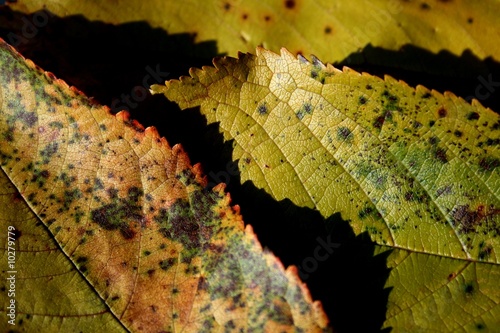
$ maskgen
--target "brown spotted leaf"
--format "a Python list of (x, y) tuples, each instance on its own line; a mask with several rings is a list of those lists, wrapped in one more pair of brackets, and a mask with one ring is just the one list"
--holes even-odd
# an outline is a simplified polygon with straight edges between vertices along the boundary
[[(283, 48), (281, 56), (258, 47), (257, 55), (243, 54), (237, 59), (225, 57), (214, 60), (215, 68), (191, 69), (190, 76), (153, 86), (153, 92), (164, 94), (183, 108), (199, 106), (210, 122), (218, 122), (225, 138), (234, 140), (233, 159), (238, 160), (242, 181), (251, 181), (278, 200), (289, 199), (298, 205), (317, 209), (326, 218), (337, 212), (350, 221), (355, 233), (368, 232), (375, 243), (394, 250), (389, 261), (392, 272), (387, 284), (396, 290), (391, 294), (386, 325), (411, 331), (418, 326), (436, 330), (461, 329), (476, 325), (490, 327), (500, 324), (500, 271), (500, 117), (475, 101), (472, 105), (449, 93), (441, 94), (420, 86), (414, 89), (389, 77), (383, 79), (345, 69), (341, 71), (314, 58), (311, 63), (302, 57), (296, 58)], [(449, 288), (462, 312), (449, 310), (445, 295)], [(433, 275), (439, 262), (445, 275)]]
[[(5, 200), (13, 200), (22, 213), (12, 219), (10, 210), (2, 209), (2, 226), (13, 224), (22, 233), (16, 244), (20, 252), (24, 247), (43, 248), (52, 252), (58, 266), (50, 267), (45, 255), (19, 254), (17, 265), (18, 277), (50, 279), (53, 287), (68, 302), (60, 302), (39, 290), (46, 286), (22, 281), (31, 289), (18, 289), (18, 322), (21, 318), (26, 331), (100, 331), (169, 332), (304, 331), (327, 331), (327, 320), (319, 303), (312, 301), (306, 288), (298, 279), (295, 268), (285, 269), (273, 255), (262, 249), (250, 227), (245, 228), (237, 207), (229, 207), (230, 198), (221, 186), (206, 192), (199, 166), (191, 166), (186, 155), (179, 146), (170, 147), (153, 128), (145, 129), (122, 112), (113, 117), (107, 108), (96, 104), (49, 73), (45, 73), (1, 41), (0, 48), (0, 164), (7, 178), (3, 178)], [(73, 320), (66, 330), (64, 317), (73, 315), (90, 317)], [(30, 235), (43, 234), (43, 245), (37, 245)], [(55, 312), (60, 316), (45, 328), (41, 321), (49, 320)], [(0, 296), (4, 305), (7, 295), (2, 292)], [(77, 286), (88, 282), (86, 289)], [(23, 264), (30, 259), (30, 268)], [(73, 309), (71, 303), (80, 305)]]
[(45, 9), (62, 16), (82, 14), (90, 20), (97, 20), (116, 24), (128, 22), (146, 21), (153, 27), (160, 27), (171, 33), (190, 33), (196, 36), (196, 42), (216, 41), (220, 53), (236, 56), (238, 51), (252, 52), (259, 45), (277, 52), (284, 45), (293, 53), (312, 54), (330, 61), (340, 61), (369, 44), (389, 50), (398, 50), (407, 43), (436, 53), (442, 50), (447, 50), (456, 55), (460, 55), (467, 49), (482, 59), (490, 56), (500, 61), (500, 44), (491, 42), (500, 38), (498, 15), (500, 4), (497, 0), (469, 1), (465, 0), (443, 1), (360, 0), (342, 1), (318, 0), (248, 0), (172, 1), (154, 0), (146, 2), (139, 0), (118, 0), (112, 1), (90, 0), (85, 1), (75, 0), (19, 0), (9, 5), (13, 8), (27, 13)]

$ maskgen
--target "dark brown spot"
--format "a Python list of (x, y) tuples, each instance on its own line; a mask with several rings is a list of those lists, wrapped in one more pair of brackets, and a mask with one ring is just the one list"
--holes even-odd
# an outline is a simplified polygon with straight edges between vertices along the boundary
[(429, 10), (431, 7), (426, 3), (421, 3), (420, 8), (423, 10)]
[(243, 21), (244, 20), (247, 20), (248, 18), (248, 14), (244, 13), (242, 16)]
[(479, 114), (476, 112), (472, 112), (468, 114), (467, 119), (470, 120), (475, 120), (479, 119)]
[(264, 115), (267, 114), (268, 110), (266, 104), (264, 103), (260, 105), (257, 110), (260, 115)]
[(208, 290), (208, 286), (209, 286), (207, 281), (206, 280), (203, 276), (200, 276), (198, 283), (198, 287), (197, 288), (198, 290), (202, 290), (204, 291)]
[(380, 116), (376, 118), (373, 123), (373, 126), (378, 129), (381, 129), (384, 123), (385, 119), (385, 117), (384, 116)]
[(500, 166), (500, 159), (495, 158), (491, 157), (484, 157), (479, 163), (479, 165), (482, 171), (488, 172), (493, 170)]
[(447, 113), (447, 110), (443, 107), (442, 107), (438, 110), (438, 114), (440, 118), (442, 118), (446, 117)]
[(352, 133), (349, 128), (345, 127), (339, 127), (337, 130), (337, 139), (340, 141), (348, 141), (352, 140), (354, 135)]
[(57, 142), (51, 142), (42, 150), (41, 150), (40, 154), (42, 157), (43, 162), (44, 164), (48, 164), (50, 162), (50, 158), (55, 154), (59, 151), (58, 150), (59, 146)]
[(474, 291), (474, 287), (472, 283), (468, 283), (467, 285), (466, 283), (464, 290), (466, 294), (471, 295)]
[(226, 2), (224, 5), (224, 10), (229, 11), (231, 8), (231, 4)]
[(332, 28), (330, 26), (326, 26), (324, 29), (324, 33), (327, 34), (331, 34), (332, 32)]
[(439, 160), (440, 162), (445, 163), (448, 161), (446, 154), (446, 150), (442, 148), (438, 148), (437, 150), (436, 148), (435, 155), (434, 153), (435, 158)]
[(435, 145), (437, 145), (440, 141), (438, 137), (434, 136), (433, 136), (429, 138), (429, 143), (434, 146)]
[(469, 205), (461, 205), (454, 208), (451, 213), (453, 225), (459, 227), (460, 232), (467, 233), (471, 232), (475, 232), (477, 225), (479, 225), (481, 221), (484, 217), (483, 210), (478, 207), (479, 209), (475, 211), (469, 209)]
[(479, 254), (478, 256), (480, 260), (484, 260), (488, 259), (488, 258), (492, 252), (493, 248), (490, 245), (486, 246), (485, 245), (483, 241), (479, 246), (480, 248)]
[(287, 0), (283, 3), (285, 4), (285, 8), (290, 9), (291, 9), (295, 8), (296, 4), (297, 3), (293, 0)]
[(159, 262), (159, 265), (161, 269), (166, 271), (167, 270), (177, 263), (177, 258), (170, 258)]
[(129, 189), (127, 198), (119, 198), (113, 194), (117, 193), (112, 189), (108, 189), (108, 194), (113, 202), (96, 209), (91, 212), (91, 216), (92, 220), (106, 230), (120, 230), (124, 238), (129, 239), (133, 238), (136, 234), (134, 230), (131, 229), (131, 224), (142, 220), (141, 208), (139, 204), (139, 200), (142, 195), (142, 190), (136, 187), (133, 187)]

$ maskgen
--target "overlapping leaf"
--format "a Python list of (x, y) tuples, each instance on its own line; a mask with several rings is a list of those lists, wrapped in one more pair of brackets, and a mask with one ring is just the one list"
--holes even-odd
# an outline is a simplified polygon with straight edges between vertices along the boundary
[(397, 51), (403, 44), (411, 44), (433, 52), (448, 50), (458, 56), (468, 49), (481, 58), (490, 56), (500, 60), (500, 46), (491, 42), (500, 38), (497, 15), (500, 9), (499, 1), (491, 0), (478, 2), (468, 1), (387, 1), (383, 0), (333, 1), (325, 0), (241, 1), (237, 0), (189, 1), (149, 1), (147, 5), (142, 1), (121, 0), (112, 2), (93, 0), (84, 2), (75, 0), (59, 1), (19, 0), (9, 6), (25, 12), (45, 9), (62, 16), (81, 14), (92, 20), (100, 20), (114, 24), (135, 21), (147, 21), (154, 27), (161, 27), (170, 33), (194, 33), (198, 42), (216, 40), (220, 52), (235, 56), (238, 51), (253, 51), (259, 44), (275, 52), (284, 46), (295, 53), (314, 54), (330, 61), (340, 61), (368, 44)]
[[(2, 225), (13, 223), (21, 232), (18, 239), (19, 249), (34, 245), (30, 236), (40, 230), (37, 218), (45, 225), (55, 241), (46, 244), (54, 253), (57, 266), (49, 268), (42, 255), (37, 255), (28, 268), (23, 266), (29, 255), (22, 254), (17, 265), (21, 275), (54, 278), (52, 287), (70, 300), (66, 303), (43, 297), (44, 293), (20, 288), (18, 324), (30, 332), (42, 327), (45, 331), (60, 331), (68, 327), (83, 329), (123, 327), (133, 332), (172, 331), (182, 330), (187, 332), (255, 330), (262, 331), (326, 330), (327, 320), (319, 303), (313, 303), (305, 287), (300, 282), (294, 269), (285, 270), (275, 257), (262, 250), (250, 227), (244, 228), (237, 207), (231, 208), (221, 185), (209, 193), (203, 190), (204, 181), (197, 166), (191, 167), (186, 155), (179, 146), (169, 147), (153, 128), (144, 129), (124, 113), (112, 117), (107, 108), (94, 104), (77, 91), (26, 61), (2, 41), (0, 45), (0, 165), (7, 176), (3, 200), (10, 200), (16, 189), (21, 193), (14, 208), (23, 211), (15, 218), (8, 216), (13, 210), (2, 210)], [(73, 294), (87, 280), (96, 294), (90, 294), (91, 287)], [(70, 272), (60, 276), (53, 276), (61, 271)], [(65, 308), (79, 303), (79, 307), (72, 309)], [(77, 315), (67, 321), (65, 315)], [(56, 242), (62, 252), (55, 251)], [(50, 318), (56, 311), (58, 318)], [(2, 305), (6, 295), (2, 292)], [(52, 320), (50, 327), (43, 326)], [(73, 277), (68, 281), (64, 275)]]
[[(258, 48), (257, 55), (240, 55), (240, 59), (224, 58), (214, 60), (215, 68), (191, 69), (191, 76), (167, 82), (166, 86), (153, 86), (153, 92), (162, 93), (185, 108), (200, 105), (209, 122), (219, 122), (225, 139), (234, 139), (233, 158), (239, 161), (242, 182), (249, 180), (279, 200), (288, 198), (298, 205), (316, 208), (326, 217), (338, 212), (348, 219), (356, 233), (367, 231), (376, 243), (395, 249), (389, 264), (393, 269), (388, 284), (396, 287), (390, 300), (387, 325), (408, 329), (429, 324), (435, 329), (463, 329), (468, 325), (494, 328), (500, 317), (500, 285), (498, 280), (500, 257), (500, 116), (475, 102), (471, 105), (449, 93), (443, 95), (420, 86), (415, 89), (388, 77), (384, 80), (347, 69), (340, 71), (313, 58), (312, 64), (303, 57), (296, 58), (284, 49), (280, 55)], [(454, 295), (455, 303), (466, 315), (449, 308), (445, 296), (438, 294), (447, 290)], [(443, 266), (442, 272), (437, 274), (435, 267), (440, 262)], [(423, 315), (437, 309), (433, 316)]]

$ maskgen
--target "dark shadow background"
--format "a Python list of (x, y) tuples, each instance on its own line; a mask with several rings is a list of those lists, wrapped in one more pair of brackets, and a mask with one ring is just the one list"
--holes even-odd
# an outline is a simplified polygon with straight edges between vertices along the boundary
[[(168, 80), (188, 73), (189, 68), (210, 65), (213, 57), (219, 56), (216, 41), (195, 43), (195, 36), (186, 34), (170, 35), (162, 29), (152, 29), (145, 21), (115, 26), (98, 22), (91, 22), (80, 16), (61, 18), (53, 16), (29, 38), (23, 38), (26, 21), (33, 22), (34, 15), (25, 15), (0, 6), (0, 37), (15, 44), (20, 52), (39, 66), (78, 88), (101, 103), (109, 106), (123, 94), (130, 95), (133, 87), (142, 86), (144, 77), (148, 74), (147, 67), (169, 73)], [(250, 182), (241, 185), (237, 174), (225, 179), (234, 204), (239, 204), (246, 224), (252, 225), (260, 241), (280, 258), (286, 266), (293, 264), (300, 266), (305, 258), (311, 257), (318, 244), (318, 236), (325, 241), (329, 234), (332, 241), (341, 244), (327, 260), (318, 264), (318, 269), (305, 280), (314, 298), (321, 301), (335, 329), (339, 332), (378, 332), (384, 321), (389, 290), (383, 288), (390, 271), (385, 265), (388, 252), (374, 257), (374, 245), (366, 234), (355, 236), (349, 224), (336, 215), (325, 220), (317, 211), (294, 206), (290, 201), (277, 202)], [(489, 59), (482, 61), (467, 52), (458, 57), (446, 52), (434, 54), (409, 45), (398, 51), (388, 51), (368, 45), (358, 53), (353, 54), (335, 66), (346, 65), (357, 70), (381, 76), (388, 74), (413, 86), (421, 84), (439, 91), (449, 90), (460, 96), (473, 96), (481, 82), (477, 77), (492, 75), (493, 81), (500, 80), (500, 64)], [(224, 172), (231, 161), (231, 142), (224, 143), (216, 124), (208, 125), (197, 109), (182, 111), (163, 96), (149, 96), (128, 111), (145, 126), (155, 126), (171, 145), (181, 143), (194, 163), (201, 163), (206, 174)], [(500, 110), (500, 94), (494, 90), (482, 103), (496, 110)], [(218, 181), (209, 177), (208, 182)]]

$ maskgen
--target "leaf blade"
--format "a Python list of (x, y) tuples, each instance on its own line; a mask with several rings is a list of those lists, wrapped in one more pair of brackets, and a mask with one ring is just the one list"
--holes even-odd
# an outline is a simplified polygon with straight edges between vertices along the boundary
[(314, 54), (331, 62), (342, 61), (368, 44), (390, 50), (399, 50), (404, 44), (411, 44), (435, 53), (446, 50), (458, 56), (468, 49), (482, 59), (491, 56), (498, 60), (500, 56), (500, 49), (490, 41), (499, 38), (496, 15), (500, 7), (496, 1), (477, 3), (463, 1), (427, 3), (387, 1), (353, 1), (346, 3), (334, 3), (326, 1), (250, 1), (243, 3), (235, 1), (188, 1), (180, 3), (158, 1), (147, 7), (140, 1), (117, 2), (110, 4), (94, 1), (83, 3), (76, 1), (61, 2), (53, 1), (24, 0), (8, 5), (15, 9), (25, 12), (47, 9), (59, 16), (83, 14), (90, 20), (100, 20), (114, 24), (146, 20), (154, 27), (162, 27), (170, 33), (192, 32), (200, 42), (217, 40), (220, 53), (236, 56), (238, 51), (252, 52), (259, 44), (276, 52), (285, 45), (296, 54)]
[(187, 156), (179, 145), (171, 148), (152, 127), (145, 129), (122, 112), (113, 117), (108, 109), (92, 102), (75, 89), (36, 68), (34, 64), (25, 60), (5, 43), (0, 43), (0, 60), (2, 67), (0, 94), (0, 131), (6, 140), (0, 143), (0, 164), (32, 210), (48, 228), (65, 253), (127, 329), (138, 332), (156, 330), (214, 331), (248, 329), (292, 331), (298, 329), (317, 331), (327, 330), (327, 320), (319, 303), (313, 301), (293, 268), (286, 270), (275, 257), (263, 251), (250, 227), (245, 228), (237, 207), (229, 207), (230, 198), (220, 185), (210, 193), (203, 188), (205, 183), (199, 165), (192, 167)]
[[(367, 221), (371, 224), (372, 238), (380, 245), (388, 244), (417, 251), (478, 260), (481, 252), (467, 253), (488, 239), (478, 235), (476, 244), (463, 244), (481, 219), (487, 219), (487, 233), (498, 233), (499, 188), (495, 186), (500, 178), (497, 166), (498, 116), (477, 104), (471, 106), (449, 94), (442, 95), (419, 87), (415, 90), (388, 77), (385, 81), (348, 70), (341, 72), (316, 60), (312, 64), (295, 58), (284, 50), (280, 56), (258, 48), (256, 57), (245, 55), (239, 61), (227, 59), (216, 60), (216, 68), (205, 68), (203, 72), (192, 70), (191, 77), (168, 81), (166, 89), (153, 85), (153, 92), (162, 92), (185, 108), (202, 104), (202, 111), (210, 122), (219, 121), (226, 139), (234, 137), (236, 144), (233, 159), (239, 159), (242, 181), (251, 180), (258, 186), (267, 190), (278, 200), (289, 198), (297, 204), (317, 208), (326, 218), (340, 210), (358, 233), (366, 230)], [(424, 233), (431, 233), (431, 229), (449, 240), (450, 252), (445, 248), (416, 248)], [(413, 225), (398, 239), (396, 230), (404, 229), (402, 223), (419, 218), (428, 223), (420, 223), (417, 228), (426, 228), (413, 244), (404, 245), (415, 231)], [(464, 180), (440, 179), (464, 169), (461, 163), (468, 166), (461, 173)], [(351, 206), (342, 201), (349, 188), (355, 204)], [(283, 187), (279, 180), (281, 172), (288, 176), (291, 185)], [(222, 97), (216, 95), (229, 86), (235, 89)], [(262, 93), (255, 93), (250, 86), (263, 84)], [(480, 148), (463, 147), (473, 139)], [(473, 200), (469, 200), (462, 186), (470, 189)], [(258, 108), (264, 104), (268, 109), (265, 114), (259, 113)], [(489, 261), (499, 263), (493, 250)], [(452, 191), (459, 202), (449, 202)], [(249, 129), (247, 133), (240, 131), (241, 123)], [(461, 123), (454, 128), (449, 125), (455, 121)], [(240, 76), (249, 81), (238, 82)], [(493, 248), (498, 248), (497, 242), (493, 240)], [(426, 178), (437, 179), (435, 184)], [(281, 168), (279, 173), (272, 168)], [(461, 249), (468, 251), (461, 255)]]
[[(426, 260), (437, 259), (445, 263), (446, 276), (434, 277), (431, 269), (422, 274), (422, 283), (415, 285), (397, 277), (401, 274), (414, 283), (414, 275), (397, 264), (398, 255), (390, 257), (388, 264), (393, 268), (387, 286), (394, 286), (397, 291), (390, 299), (386, 327), (393, 325), (398, 329), (422, 326), (430, 308), (417, 288), (428, 288), (425, 283), (442, 284), (449, 274), (454, 274), (456, 265), (470, 264), (485, 269), (491, 267), (493, 277), (498, 273), (499, 196), (499, 116), (475, 102), (471, 105), (449, 93), (440, 94), (420, 86), (414, 89), (387, 76), (384, 80), (344, 68), (342, 72), (313, 58), (311, 62), (301, 57), (297, 59), (284, 49), (280, 56), (264, 49), (257, 49), (257, 55), (240, 55), (239, 59), (222, 58), (213, 60), (215, 67), (205, 67), (201, 70), (191, 69), (190, 76), (166, 82), (166, 86), (154, 85), (151, 92), (164, 94), (183, 108), (199, 106), (209, 123), (217, 121), (226, 140), (234, 140), (233, 160), (238, 160), (242, 182), (249, 181), (268, 192), (277, 200), (289, 199), (296, 204), (316, 208), (326, 218), (339, 211), (345, 219), (350, 220), (355, 233), (368, 232), (373, 240), (380, 246), (414, 258), (423, 258), (409, 268), (420, 273)], [(474, 324), (474, 316), (453, 314), (449, 318), (446, 311), (440, 311), (441, 320), (427, 321), (435, 329), (445, 329), (450, 319), (458, 324), (457, 329)], [(481, 275), (481, 279), (492, 300), (491, 313), (499, 314), (498, 282)], [(477, 312), (482, 303), (478, 298), (462, 298), (460, 304), (471, 314)], [(411, 289), (415, 303), (409, 307), (400, 293)], [(463, 296), (467, 289), (461, 285), (451, 283), (454, 292)], [(489, 327), (496, 327), (496, 320), (485, 320)]]

